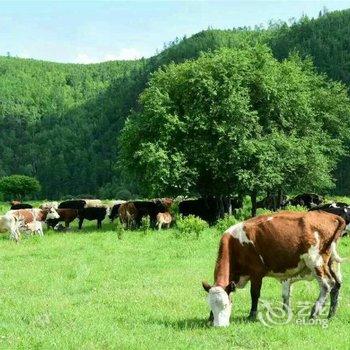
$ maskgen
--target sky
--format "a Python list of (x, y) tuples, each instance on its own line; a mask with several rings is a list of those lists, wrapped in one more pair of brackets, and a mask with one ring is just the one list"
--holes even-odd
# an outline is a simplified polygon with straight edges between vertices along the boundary
[(163, 46), (177, 37), (190, 36), (209, 27), (217, 29), (230, 29), (243, 26), (267, 25), (270, 20), (282, 20), (287, 21), (292, 18), (300, 18), (303, 14), (314, 18), (325, 7), (330, 11), (350, 8), (350, 1), (301, 1), (297, 0), (253, 1), (165, 1), (55, 1), (0, 1), (0, 55), (7, 55), (39, 59), (58, 62), (85, 63), (92, 63), (110, 60), (136, 59), (142, 57), (149, 57), (162, 50)]

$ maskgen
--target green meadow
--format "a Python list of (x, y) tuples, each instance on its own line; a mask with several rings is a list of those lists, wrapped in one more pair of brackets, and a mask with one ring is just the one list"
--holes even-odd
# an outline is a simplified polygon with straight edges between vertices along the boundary
[[(325, 315), (321, 315), (316, 324), (311, 324), (307, 316), (300, 315), (302, 303), (307, 303), (307, 315), (318, 294), (317, 282), (300, 282), (295, 284), (292, 295), (293, 318), (288, 320), (286, 314), (279, 319), (277, 313), (272, 324), (264, 325), (261, 321), (251, 322), (246, 321), (250, 306), (249, 286), (233, 294), (233, 309), (230, 328), (215, 329), (207, 325), (208, 310), (206, 295), (201, 285), (202, 280), (212, 281), (213, 269), (221, 233), (214, 228), (206, 229), (198, 237), (179, 237), (173, 229), (162, 231), (116, 231), (116, 225), (106, 221), (101, 231), (96, 231), (94, 222), (86, 222), (82, 231), (78, 231), (75, 224), (69, 233), (58, 233), (46, 230), (44, 237), (32, 236), (23, 238), (19, 244), (9, 241), (7, 233), (0, 236), (0, 349), (9, 349), (214, 349), (288, 349), (345, 349), (349, 349), (350, 301), (350, 263), (344, 263), (342, 269), (344, 278), (338, 312), (329, 323)], [(268, 316), (264, 308), (266, 303), (278, 308), (280, 304), (281, 288), (279, 282), (266, 277), (263, 285), (260, 308), (262, 317)], [(350, 257), (350, 239), (346, 237), (340, 241), (339, 251), (343, 257)]]

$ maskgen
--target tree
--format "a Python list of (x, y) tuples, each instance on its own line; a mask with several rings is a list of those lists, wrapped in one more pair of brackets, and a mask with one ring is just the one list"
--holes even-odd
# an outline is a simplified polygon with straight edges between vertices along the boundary
[(14, 196), (15, 198), (22, 199), (26, 196), (34, 193), (40, 191), (41, 187), (37, 179), (28, 176), (22, 175), (12, 175), (10, 176), (2, 177), (0, 180), (0, 192), (7, 196)]
[(128, 118), (120, 137), (120, 166), (126, 176), (139, 184), (140, 191), (149, 196), (186, 194), (221, 197), (239, 193), (250, 194), (254, 202), (257, 195), (278, 188), (285, 191), (326, 189), (334, 185), (331, 173), (344, 149), (343, 143), (348, 138), (350, 117), (349, 101), (345, 86), (329, 81), (323, 76), (316, 73), (310, 61), (302, 61), (296, 54), (281, 62), (276, 61), (266, 46), (259, 45), (253, 48), (233, 49), (222, 49), (212, 54), (204, 54), (198, 59), (178, 65), (172, 64), (155, 72), (139, 100), (141, 109)]

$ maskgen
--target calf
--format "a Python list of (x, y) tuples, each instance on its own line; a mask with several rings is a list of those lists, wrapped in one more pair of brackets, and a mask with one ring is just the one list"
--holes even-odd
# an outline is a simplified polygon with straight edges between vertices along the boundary
[(256, 319), (258, 302), (263, 277), (270, 276), (283, 282), (283, 299), (284, 307), (289, 310), (290, 286), (295, 281), (309, 278), (318, 280), (320, 290), (320, 294), (311, 312), (311, 318), (316, 317), (322, 309), (329, 293), (331, 297), (329, 317), (333, 316), (336, 310), (341, 282), (340, 264), (341, 260), (336, 250), (336, 245), (345, 227), (345, 221), (340, 217), (329, 213), (313, 211), (309, 212), (284, 212), (256, 217), (230, 227), (221, 238), (214, 274), (215, 285), (211, 286), (203, 281), (203, 287), (209, 294), (208, 300), (211, 310), (210, 319), (214, 321), (214, 326), (228, 326), (232, 305), (228, 295), (237, 288), (243, 288), (250, 279), (251, 287), (251, 297), (252, 303), (249, 318)]
[(163, 225), (167, 225), (168, 230), (172, 221), (172, 217), (170, 213), (168, 212), (164, 212), (166, 213), (158, 213), (156, 218), (157, 218), (158, 231), (159, 229), (160, 231)]
[(23, 231), (28, 232), (31, 234), (38, 234), (39, 236), (43, 236), (43, 233), (42, 222), (38, 221), (33, 221), (31, 222), (26, 224), (22, 226), (21, 224), (19, 230), (21, 230), (22, 228)]
[(119, 214), (119, 207), (126, 201), (115, 201), (111, 207), (110, 211), (108, 216), (112, 223), (118, 216)]
[(78, 216), (78, 210), (72, 209), (62, 209), (60, 208), (56, 210), (59, 216), (59, 218), (55, 219), (50, 219), (46, 220), (48, 227), (55, 228), (55, 227), (59, 222), (63, 222), (65, 223), (65, 227), (68, 228), (70, 223), (75, 220)]
[(107, 209), (104, 207), (97, 207), (95, 208), (85, 208), (78, 210), (79, 226), (79, 230), (80, 228), (81, 230), (84, 219), (91, 220), (97, 220), (97, 228), (101, 228), (102, 226), (102, 222), (104, 219), (106, 215)]

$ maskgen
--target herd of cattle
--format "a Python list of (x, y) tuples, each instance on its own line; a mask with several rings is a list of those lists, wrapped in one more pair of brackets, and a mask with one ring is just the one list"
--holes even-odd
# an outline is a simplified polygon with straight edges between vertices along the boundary
[[(173, 220), (171, 209), (174, 202), (169, 198), (160, 198), (162, 199), (126, 201), (114, 201), (107, 204), (98, 199), (77, 199), (60, 202), (45, 202), (38, 208), (33, 208), (32, 205), (15, 201), (11, 202), (11, 208), (4, 216), (0, 217), (0, 231), (10, 231), (10, 237), (18, 241), (22, 232), (29, 232), (43, 235), (42, 223), (46, 223), (48, 227), (58, 231), (68, 230), (71, 222), (78, 218), (78, 229), (82, 228), (84, 220), (97, 220), (97, 228), (101, 228), (103, 220), (107, 217), (113, 222), (117, 217), (126, 228), (135, 228), (140, 226), (143, 218), (148, 216), (152, 227), (160, 229), (164, 226), (169, 227)], [(194, 215), (212, 224), (227, 214), (231, 214), (234, 210), (242, 207), (243, 201), (236, 198), (229, 198), (224, 201), (212, 197), (208, 198), (189, 199), (178, 201), (178, 213), (183, 216)], [(276, 197), (268, 197), (259, 202), (257, 206), (273, 210), (282, 208), (289, 204), (306, 206), (309, 210), (321, 210), (341, 216), (349, 227), (350, 223), (350, 206), (345, 203), (337, 203), (323, 204), (323, 198), (315, 194), (301, 194), (288, 201), (284, 198), (276, 204)]]

